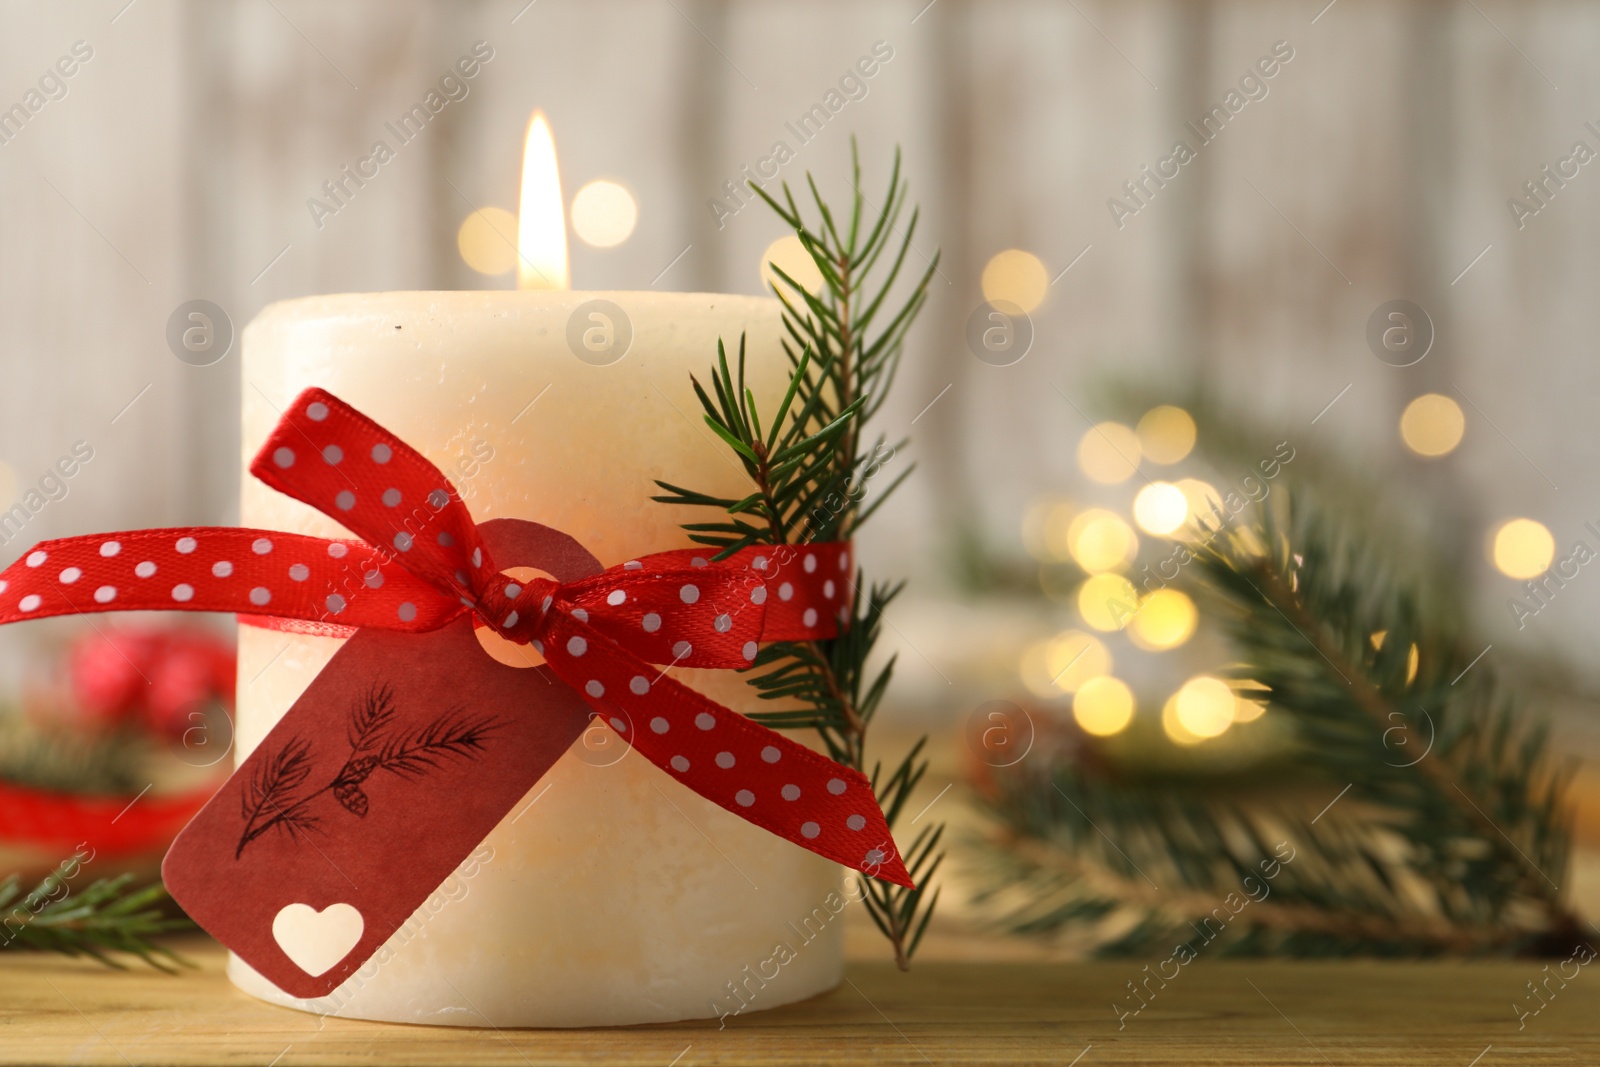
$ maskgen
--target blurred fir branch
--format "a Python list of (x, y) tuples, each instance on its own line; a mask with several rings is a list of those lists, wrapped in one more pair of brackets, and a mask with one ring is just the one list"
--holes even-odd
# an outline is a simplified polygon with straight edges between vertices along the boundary
[[(902, 180), (897, 149), (882, 209), (871, 209), (861, 190), (860, 158), (852, 141), (852, 190), (848, 215), (836, 215), (806, 175), (819, 223), (807, 223), (788, 183), (781, 184), (782, 202), (757, 184), (750, 187), (793, 229), (824, 281), (818, 296), (774, 263), (774, 292), (783, 304), (784, 346), (791, 372), (785, 396), (764, 420), (745, 378), (745, 344), (741, 337), (735, 370), (720, 340), (709, 393), (698, 379), (693, 382), (707, 425), (732, 450), (751, 481), (752, 491), (741, 499), (725, 498), (664, 482), (658, 501), (713, 510), (717, 519), (683, 525), (694, 542), (718, 548), (720, 559), (749, 546), (848, 540), (912, 471), (908, 464), (866, 503), (868, 484), (905, 444), (878, 436), (867, 444), (861, 428), (881, 407), (896, 376), (907, 333), (921, 309), (938, 262), (937, 253), (922, 271), (906, 271), (919, 216), (916, 208), (904, 219), (908, 187)], [(900, 590), (900, 584), (869, 582), (858, 569), (847, 623), (835, 640), (774, 643), (761, 650), (751, 668), (761, 698), (797, 706), (750, 716), (773, 728), (815, 728), (831, 758), (865, 772), (867, 730), (891, 681), (894, 659), (876, 670), (869, 667), (884, 612)], [(942, 825), (929, 824), (901, 852), (918, 889), (911, 890), (864, 878), (866, 910), (893, 947), (897, 964), (906, 970), (930, 920), (939, 892), (929, 888), (941, 860)], [(869, 777), (892, 830), (928, 766), (919, 741), (885, 778), (881, 763), (874, 763)], [(890, 299), (904, 273), (907, 285)]]
[[(1472, 585), (1460, 579), (1481, 558), (1483, 517), (1462, 507), (1467, 492), (1444, 473), (1399, 481), (1391, 471), (1378, 480), (1370, 470), (1372, 460), (1350, 462), (1348, 450), (1299, 448), (1293, 466), (1284, 472), (1287, 483), (1309, 487), (1326, 509), (1336, 509), (1351, 521), (1384, 531), (1390, 564), (1408, 573), (1421, 594), (1436, 602), (1439, 616), (1463, 617), (1474, 610), (1467, 598)], [(1213, 472), (1224, 479), (1251, 471), (1260, 458), (1271, 453), (1273, 442), (1307, 436), (1287, 420), (1264, 422), (1259, 412), (1246, 413), (1215, 387), (1196, 381), (1186, 385), (1117, 376), (1096, 384), (1095, 399), (1104, 409), (1131, 422), (1156, 405), (1169, 404), (1184, 408), (1196, 422), (1198, 451)], [(1503, 675), (1520, 691), (1537, 695), (1551, 703), (1574, 702), (1600, 709), (1600, 676), (1586, 672), (1546, 643), (1497, 643), (1495, 655)]]
[[(979, 899), (1007, 930), (1035, 934), (1082, 933), (1104, 954), (1131, 954), (1224, 932), (1223, 953), (1307, 955), (1566, 952), (1584, 930), (1558, 888), (1565, 880), (1571, 833), (1563, 797), (1569, 775), (1550, 760), (1546, 737), (1461, 632), (1461, 615), (1386, 553), (1391, 541), (1301, 488), (1282, 487), (1255, 509), (1207, 531), (1185, 578), (1228, 632), (1240, 660), (1228, 673), (1266, 687), (1257, 697), (1292, 726), (1291, 765), (1302, 786), (1255, 791), (1127, 779), (1092, 762), (1063, 757), (1022, 764), (992, 781), (984, 799), (992, 825), (979, 845), (987, 881)], [(1276, 854), (1280, 863), (1270, 884), (1261, 875)]]
[(134, 888), (132, 874), (98, 880), (74, 892), (68, 882), (72, 872), (52, 871), (30, 893), (22, 894), (20, 877), (14, 874), (0, 883), (0, 948), (51, 951), (71, 956), (89, 956), (113, 968), (125, 969), (115, 954), (130, 954), (163, 971), (174, 972), (176, 965), (189, 965), (187, 961), (151, 939), (166, 932), (193, 928), (188, 919), (170, 917), (162, 905), (168, 898), (160, 882)]
[(0, 713), (0, 780), (23, 786), (84, 795), (116, 795), (137, 793), (148, 780), (141, 772), (150, 753), (150, 739), (142, 733), (130, 730), (100, 732), (75, 730), (68, 727), (42, 728), (20, 713), (4, 711)]

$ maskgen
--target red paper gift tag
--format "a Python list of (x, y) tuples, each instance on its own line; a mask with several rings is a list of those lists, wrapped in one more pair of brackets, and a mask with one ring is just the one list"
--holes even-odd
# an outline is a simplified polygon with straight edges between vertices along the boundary
[[(592, 714), (582, 697), (544, 667), (520, 668), (500, 664), (484, 652), (465, 617), (423, 635), (363, 629), (347, 641), (278, 724), (175, 842), (162, 867), (167, 888), (190, 916), (269, 980), (296, 998), (327, 995), (360, 967), (406, 921), (583, 732)], [(563, 581), (599, 571), (597, 562), (568, 537), (534, 524), (503, 520), (483, 525), (500, 559), (542, 567)]]

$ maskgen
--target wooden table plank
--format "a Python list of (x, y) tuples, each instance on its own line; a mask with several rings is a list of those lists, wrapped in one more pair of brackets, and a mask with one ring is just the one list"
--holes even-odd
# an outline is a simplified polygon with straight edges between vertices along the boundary
[(1102, 1064), (1383, 1064), (1493, 1067), (1507, 1063), (1600, 1064), (1600, 1036), (1593, 1023), (1600, 1005), (1600, 977), (1581, 972), (1564, 986), (1552, 978), (1549, 1004), (1520, 1030), (1512, 1003), (1532, 1006), (1525, 983), (1552, 975), (1539, 963), (1311, 963), (1198, 960), (1184, 970), (1120, 1028), (1111, 1001), (1131, 1004), (1125, 982), (1143, 976), (1142, 963), (926, 963), (904, 976), (886, 964), (853, 962), (843, 987), (802, 1004), (727, 1020), (585, 1031), (506, 1031), (402, 1026), (319, 1018), (266, 1005), (235, 991), (222, 976), (223, 953), (207, 941), (182, 947), (201, 967), (182, 976), (109, 972), (92, 963), (9, 953), (0, 962), (0, 1064), (369, 1064), (675, 1064), (991, 1064)]

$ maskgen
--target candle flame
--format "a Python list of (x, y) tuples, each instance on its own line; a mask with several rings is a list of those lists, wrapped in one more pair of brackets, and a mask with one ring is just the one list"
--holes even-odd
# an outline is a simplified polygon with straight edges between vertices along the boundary
[(555, 148), (549, 124), (543, 112), (537, 110), (531, 115), (525, 143), (518, 225), (518, 289), (568, 290), (570, 286), (564, 207)]

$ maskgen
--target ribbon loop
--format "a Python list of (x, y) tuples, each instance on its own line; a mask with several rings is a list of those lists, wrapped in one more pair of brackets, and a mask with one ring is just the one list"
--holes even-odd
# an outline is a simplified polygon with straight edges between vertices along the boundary
[(462, 598), (469, 606), (477, 601), (498, 572), (466, 506), (447, 478), (428, 460), (390, 432), (324, 390), (312, 388), (297, 396), (250, 465), (251, 473), (266, 484), (333, 517), (378, 551), (399, 560), (406, 569), (444, 593)]

